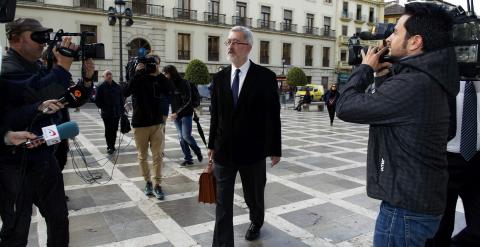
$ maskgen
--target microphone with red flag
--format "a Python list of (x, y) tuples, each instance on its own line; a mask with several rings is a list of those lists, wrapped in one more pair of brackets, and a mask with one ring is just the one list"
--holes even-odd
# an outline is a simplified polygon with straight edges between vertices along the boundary
[[(68, 107), (73, 108), (79, 107), (85, 104), (88, 99), (87, 94), (85, 88), (79, 85), (75, 85), (70, 87), (67, 91), (62, 97), (58, 99), (59, 102), (63, 104), (68, 103)], [(43, 113), (47, 113), (51, 109), (47, 107), (43, 111)]]

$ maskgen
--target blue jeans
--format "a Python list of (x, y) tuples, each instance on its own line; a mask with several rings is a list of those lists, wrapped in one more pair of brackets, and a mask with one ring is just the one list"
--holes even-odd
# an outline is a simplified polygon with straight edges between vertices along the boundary
[(376, 222), (373, 247), (395, 247), (399, 246), (416, 247), (424, 247), (427, 239), (433, 238), (438, 228), (442, 215), (432, 215), (414, 212), (402, 208), (394, 207), (385, 202), (381, 202), (380, 211)]
[(192, 161), (192, 157), (190, 149), (191, 148), (196, 155), (199, 156), (201, 155), (201, 151), (195, 140), (192, 135), (192, 116), (186, 116), (179, 119), (176, 119), (174, 123), (177, 129), (177, 131), (180, 143), (181, 148), (184, 155), (184, 160), (187, 161)]

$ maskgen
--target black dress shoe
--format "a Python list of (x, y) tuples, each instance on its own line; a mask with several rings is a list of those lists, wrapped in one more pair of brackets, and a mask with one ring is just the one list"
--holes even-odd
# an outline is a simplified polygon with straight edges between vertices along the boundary
[(260, 235), (260, 230), (261, 226), (259, 226), (253, 223), (251, 223), (248, 230), (247, 231), (245, 237), (246, 240), (251, 241), (258, 239)]

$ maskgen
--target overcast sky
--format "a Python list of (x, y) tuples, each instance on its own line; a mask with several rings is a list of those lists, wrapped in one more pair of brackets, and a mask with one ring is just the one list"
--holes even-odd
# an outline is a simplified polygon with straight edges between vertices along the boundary
[[(458, 6), (459, 5), (460, 5), (464, 8), (463, 9), (467, 10), (467, 0), (444, 0), (444, 2), (448, 2)], [(476, 0), (474, 0), (474, 6), (476, 15), (479, 16), (480, 14), (480, 1)], [(400, 4), (404, 5), (407, 1), (408, 0), (400, 0)]]

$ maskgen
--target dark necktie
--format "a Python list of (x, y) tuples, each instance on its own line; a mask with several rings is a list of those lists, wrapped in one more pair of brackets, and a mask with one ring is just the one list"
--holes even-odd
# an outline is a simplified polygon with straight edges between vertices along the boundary
[(234, 107), (236, 107), (238, 101), (239, 91), (239, 77), (240, 69), (236, 69), (235, 74), (233, 81), (232, 86), (233, 99)]
[(477, 151), (477, 101), (475, 88), (473, 82), (467, 81), (465, 85), (464, 99), (461, 130), (460, 151), (461, 155), (468, 161), (474, 157)]

